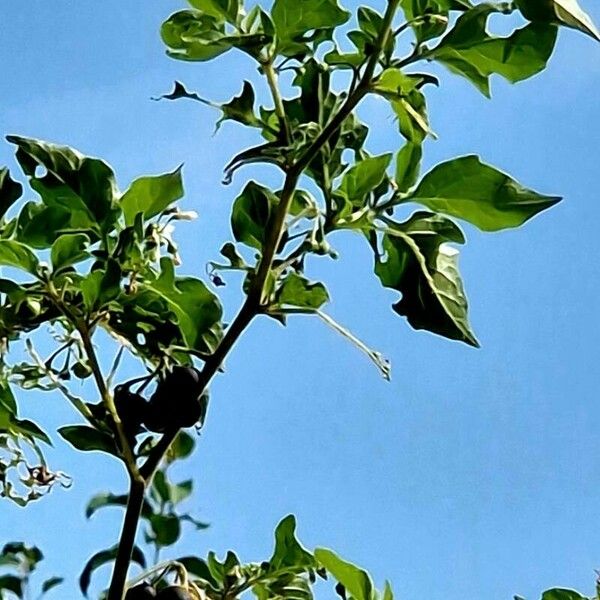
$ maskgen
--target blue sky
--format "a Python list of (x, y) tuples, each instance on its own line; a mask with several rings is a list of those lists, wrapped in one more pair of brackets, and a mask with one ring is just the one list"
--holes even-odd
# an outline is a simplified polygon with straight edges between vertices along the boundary
[[(366, 244), (352, 234), (334, 238), (340, 261), (310, 261), (309, 275), (327, 282), (333, 299), (329, 312), (393, 361), (393, 381), (387, 384), (359, 352), (316, 321), (298, 317), (285, 329), (270, 321), (256, 322), (227, 361), (227, 373), (214, 384), (208, 424), (194, 456), (178, 474), (195, 476), (197, 493), (187, 507), (213, 525), (207, 532), (185, 535), (177, 554), (236, 549), (245, 560), (263, 559), (270, 554), (274, 524), (289, 512), (298, 515), (300, 537), (307, 546), (328, 545), (371, 571), (379, 584), (389, 577), (399, 598), (508, 600), (518, 593), (535, 600), (541, 590), (558, 584), (592, 592), (595, 568), (600, 568), (600, 439), (598, 425), (598, 237), (600, 46), (582, 35), (564, 30), (547, 72), (516, 87), (495, 79), (490, 102), (463, 80), (444, 71), (442, 88), (429, 92), (431, 122), (440, 139), (426, 146), (426, 165), (473, 151), (540, 192), (564, 195), (564, 202), (519, 230), (490, 235), (466, 228), (469, 241), (460, 258), (474, 327), (483, 347), (479, 351), (411, 329), (390, 308), (395, 293), (380, 288)], [(175, 78), (214, 100), (227, 100), (240, 89), (244, 77), (261, 83), (251, 62), (233, 52), (210, 64), (186, 64), (167, 60), (157, 32), (162, 19), (184, 4), (176, 0), (79, 2), (24, 0), (5, 5), (0, 32), (0, 132), (27, 135), (71, 145), (112, 163), (122, 188), (138, 174), (165, 172), (183, 162), (187, 195), (181, 206), (199, 211), (199, 221), (181, 226), (180, 236), (185, 271), (199, 275), (229, 237), (229, 206), (248, 177), (277, 185), (276, 172), (248, 168), (228, 187), (221, 186), (221, 169), (233, 154), (254, 141), (253, 135), (229, 123), (213, 138), (214, 112), (194, 103), (154, 103), (149, 97), (169, 90)], [(59, 439), (50, 454), (53, 466), (73, 474), (75, 485), (23, 510), (3, 502), (0, 508), (0, 542), (17, 539), (40, 545), (48, 556), (46, 573), (59, 572), (69, 578), (62, 597), (77, 598), (76, 577), (87, 556), (114, 543), (121, 519), (117, 510), (84, 521), (85, 500), (101, 490), (123, 491), (126, 482), (119, 465), (97, 456), (74, 454)], [(401, 147), (396, 127), (383, 102), (369, 101), (360, 114), (374, 126), (368, 145), (375, 152)], [(48, 428), (77, 419), (58, 397), (20, 394), (22, 414), (39, 418)], [(222, 293), (230, 316), (240, 298), (234, 280)], [(14, 165), (11, 147), (0, 145), (0, 164)], [(584, 6), (600, 22), (600, 8), (590, 0)], [(99, 570), (96, 590), (109, 575)]]

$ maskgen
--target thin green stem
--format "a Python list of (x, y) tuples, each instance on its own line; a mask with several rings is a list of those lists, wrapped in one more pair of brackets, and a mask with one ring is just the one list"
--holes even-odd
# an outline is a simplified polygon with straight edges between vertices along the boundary
[(123, 425), (117, 411), (112, 395), (107, 387), (104, 377), (101, 370), (91, 338), (91, 333), (86, 325), (80, 323), (77, 327), (80, 334), (85, 352), (90, 365), (95, 382), (102, 399), (113, 421), (121, 449), (123, 458), (129, 473), (132, 478), (139, 478), (139, 473), (137, 468), (135, 456), (124, 431)]
[(286, 145), (289, 145), (292, 137), (288, 120), (286, 114), (282, 96), (279, 89), (277, 73), (274, 69), (272, 61), (262, 63), (262, 68), (267, 80), (269, 88), (271, 92), (275, 106), (275, 111), (280, 121), (282, 130), (284, 134), (284, 140)]

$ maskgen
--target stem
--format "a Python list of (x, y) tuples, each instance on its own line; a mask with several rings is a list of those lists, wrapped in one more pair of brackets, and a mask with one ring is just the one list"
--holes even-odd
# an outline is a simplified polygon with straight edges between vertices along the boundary
[[(279, 203), (267, 235), (257, 272), (246, 300), (213, 354), (206, 358), (201, 374), (201, 387), (206, 388), (239, 338), (255, 317), (263, 311), (265, 300), (265, 285), (270, 275), (274, 260), (285, 229), (285, 222), (300, 176), (313, 159), (343, 123), (364, 96), (369, 92), (371, 83), (381, 52), (389, 38), (391, 25), (399, 4), (400, 0), (389, 0), (383, 23), (382, 32), (361, 79), (342, 106), (296, 163), (288, 168)], [(87, 329), (81, 331), (85, 348), (99, 389), (115, 422), (119, 437), (123, 443), (125, 459), (131, 478), (130, 493), (117, 556), (107, 600), (122, 600), (123, 593), (146, 488), (160, 462), (179, 431), (166, 432), (138, 472), (134, 455), (125, 437), (111, 394), (107, 391)], [(291, 143), (291, 135), (272, 60), (261, 63), (274, 100), (275, 110), (282, 124), (283, 133), (287, 144)]]
[(286, 145), (289, 145), (291, 140), (291, 133), (282, 98), (279, 89), (276, 70), (274, 69), (272, 61), (267, 61), (267, 62), (261, 64), (264, 72), (272, 95), (275, 106), (275, 111), (280, 120)]
[(134, 454), (124, 431), (122, 423), (116, 409), (113, 398), (106, 385), (91, 339), (90, 332), (86, 325), (79, 324), (78, 327), (82, 340), (83, 345), (100, 395), (110, 414), (114, 423), (118, 439), (121, 447), (123, 458), (129, 473), (132, 478), (139, 478), (139, 475)]
[(118, 549), (109, 590), (107, 600), (122, 600), (127, 578), (128, 571), (135, 542), (135, 538), (143, 504), (145, 490), (146, 488), (144, 481), (132, 477), (131, 481), (128, 501), (125, 515)]

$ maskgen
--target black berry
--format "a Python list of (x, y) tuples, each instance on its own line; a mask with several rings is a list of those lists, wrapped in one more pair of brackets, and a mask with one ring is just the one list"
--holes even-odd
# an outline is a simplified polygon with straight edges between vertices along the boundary
[(155, 589), (147, 583), (143, 583), (136, 586), (128, 590), (125, 596), (125, 600), (148, 600), (153, 599), (157, 597), (157, 593)]

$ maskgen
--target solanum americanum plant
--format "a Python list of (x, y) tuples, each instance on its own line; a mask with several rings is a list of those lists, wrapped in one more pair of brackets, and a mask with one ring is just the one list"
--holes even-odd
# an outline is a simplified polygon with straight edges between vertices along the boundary
[[(380, 593), (366, 572), (325, 549), (305, 550), (295, 538), (295, 518), (289, 515), (276, 527), (274, 554), (264, 562), (243, 564), (232, 551), (221, 561), (213, 554), (159, 563), (159, 549), (177, 543), (184, 522), (200, 529), (206, 525), (176, 510), (178, 503), (192, 493), (192, 481), (172, 483), (167, 472), (171, 464), (190, 455), (195, 443), (193, 432), (205, 426), (209, 388), (236, 342), (256, 318), (271, 318), (283, 322), (299, 314), (316, 316), (366, 353), (387, 379), (390, 367), (386, 360), (323, 311), (329, 297), (325, 283), (311, 281), (306, 257), (336, 258), (330, 235), (342, 231), (359, 233), (372, 253), (375, 278), (399, 295), (392, 309), (410, 325), (475, 347), (479, 343), (469, 321), (466, 292), (458, 268), (458, 247), (465, 242), (460, 220), (487, 232), (516, 228), (557, 203), (561, 198), (532, 190), (475, 155), (459, 156), (421, 174), (422, 151), (433, 133), (425, 99), (429, 86), (444, 84), (426, 69), (433, 62), (470, 81), (485, 97), (490, 95), (490, 79), (495, 73), (516, 84), (545, 70), (561, 27), (575, 28), (600, 41), (600, 34), (575, 0), (523, 0), (477, 3), (466, 0), (387, 0), (383, 13), (363, 4), (354, 16), (336, 0), (275, 0), (270, 9), (236, 0), (188, 0), (188, 5), (166, 19), (160, 34), (173, 59), (202, 63), (236, 50), (252, 58), (271, 99), (258, 107), (254, 86), (244, 80), (239, 95), (220, 105), (178, 82), (165, 99), (188, 99), (221, 111), (219, 117), (259, 131), (262, 143), (239, 151), (224, 168), (225, 184), (249, 171), (256, 162), (270, 164), (281, 173), (281, 183), (274, 190), (250, 178), (231, 206), (231, 236), (209, 267), (209, 281), (177, 274), (180, 260), (170, 226), (191, 216), (177, 206), (184, 194), (181, 170), (135, 179), (124, 191), (117, 188), (111, 166), (66, 147), (15, 135), (8, 136), (24, 178), (37, 199), (22, 202), (23, 186), (7, 169), (0, 170), (0, 265), (9, 268), (0, 280), (0, 448), (1, 496), (25, 506), (57, 485), (69, 486), (68, 476), (47, 466), (42, 448), (51, 438), (36, 423), (21, 417), (14, 389), (37, 389), (62, 394), (80, 418), (80, 424), (65, 424), (56, 432), (79, 451), (102, 451), (121, 461), (129, 476), (130, 490), (125, 494), (100, 493), (88, 503), (88, 518), (105, 505), (125, 507), (123, 527), (115, 547), (94, 554), (83, 569), (79, 584), (86, 595), (95, 569), (107, 563), (114, 563), (106, 599), (233, 600), (252, 590), (258, 598), (312, 598), (316, 579), (328, 579), (337, 596), (357, 600), (393, 599), (389, 583)], [(372, 156), (367, 147), (368, 126), (355, 113), (362, 100), (372, 94), (386, 100), (398, 126), (398, 145), (387, 153)], [(243, 273), (242, 299), (238, 314), (225, 325), (217, 292), (231, 270)], [(111, 370), (103, 370), (95, 338), (104, 331), (115, 344)], [(139, 378), (122, 382), (118, 369), (124, 355), (139, 361)], [(22, 579), (0, 578), (0, 597), (23, 596)], [(96, 387), (97, 401), (80, 399), (72, 383), (87, 379)], [(487, 23), (492, 16), (516, 27), (508, 36), (491, 34)], [(142, 523), (146, 542), (156, 549), (152, 564), (135, 539)], [(44, 333), (56, 347), (49, 355), (41, 355), (33, 341)], [(573, 592), (552, 589), (548, 597), (557, 600), (584, 598)], [(283, 71), (292, 72), (292, 87), (282, 88), (278, 78)]]

